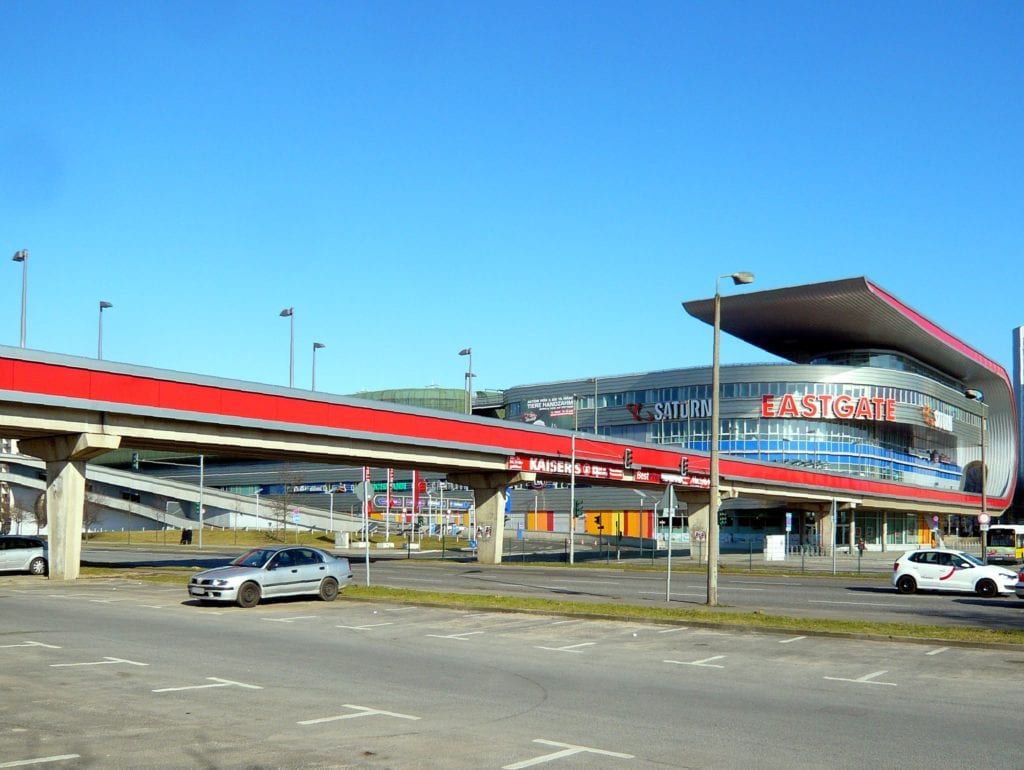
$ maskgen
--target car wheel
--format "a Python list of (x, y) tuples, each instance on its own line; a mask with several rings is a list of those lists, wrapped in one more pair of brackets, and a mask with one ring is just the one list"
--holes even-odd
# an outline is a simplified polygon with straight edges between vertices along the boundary
[(996, 596), (998, 589), (996, 583), (990, 579), (984, 579), (979, 581), (975, 588), (977, 594), (983, 597), (990, 598)]
[(916, 582), (912, 576), (905, 575), (898, 578), (896, 586), (899, 593), (906, 594), (915, 593), (917, 589)]
[(237, 601), (238, 605), (243, 608), (250, 608), (254, 607), (259, 603), (261, 596), (261, 592), (259, 586), (253, 582), (246, 582), (240, 588), (238, 592)]
[(30, 574), (37, 575), (47, 575), (48, 567), (46, 559), (41, 557), (37, 557), (30, 562), (29, 569)]
[(339, 590), (338, 582), (333, 578), (326, 578), (321, 582), (319, 594), (320, 599), (324, 601), (332, 601), (338, 596)]

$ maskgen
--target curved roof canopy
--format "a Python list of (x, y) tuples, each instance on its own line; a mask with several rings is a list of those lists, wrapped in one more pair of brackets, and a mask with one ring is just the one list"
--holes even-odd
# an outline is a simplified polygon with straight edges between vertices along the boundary
[[(777, 356), (796, 363), (806, 363), (818, 355), (849, 350), (880, 349), (902, 352), (962, 382), (987, 380), (993, 373), (1005, 381), (1006, 374), (1003, 368), (922, 316), (864, 277), (858, 277), (764, 291), (725, 295), (721, 296), (721, 330)], [(714, 298), (683, 302), (688, 314), (713, 325)]]

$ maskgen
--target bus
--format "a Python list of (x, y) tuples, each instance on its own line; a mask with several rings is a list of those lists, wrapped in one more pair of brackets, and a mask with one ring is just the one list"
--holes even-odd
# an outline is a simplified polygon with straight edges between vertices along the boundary
[(987, 535), (986, 555), (989, 562), (999, 562), (1016, 563), (1024, 561), (1024, 524), (998, 524), (990, 526)]

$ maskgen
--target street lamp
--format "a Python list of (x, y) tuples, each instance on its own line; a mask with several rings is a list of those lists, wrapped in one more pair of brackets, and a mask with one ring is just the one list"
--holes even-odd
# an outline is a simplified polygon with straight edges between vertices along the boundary
[(465, 400), (465, 408), (466, 414), (472, 414), (472, 380), (473, 376), (472, 369), (472, 348), (468, 347), (459, 351), (459, 356), (468, 356), (468, 369), (465, 378), (465, 387), (466, 391)]
[(22, 263), (22, 274), (21, 313), (20, 338), (20, 348), (26, 348), (26, 317), (27, 295), (27, 280), (28, 258), (28, 250), (22, 249), (14, 253), (12, 259), (13, 261)]
[(103, 358), (103, 310), (113, 307), (112, 303), (105, 301), (99, 301), (99, 308), (98, 339), (98, 352), (97, 356), (101, 361)]
[[(987, 414), (988, 406), (984, 399), (983, 392), (973, 389), (967, 389), (964, 394), (968, 399), (978, 401), (983, 408), (981, 415), (981, 514), (979, 521), (983, 526), (987, 524), (987, 493), (986, 442)], [(985, 537), (983, 533), (981, 539), (982, 561), (987, 563), (987, 550), (985, 546)]]
[(294, 307), (289, 307), (282, 310), (279, 315), (290, 319), (290, 355), (289, 359), (290, 363), (289, 368), (289, 388), (294, 387)]
[(316, 392), (316, 353), (318, 349), (322, 349), (326, 347), (325, 343), (317, 342), (313, 342), (312, 367), (312, 381), (311, 390)]
[(598, 379), (596, 376), (589, 379), (593, 382), (594, 388), (593, 415), (594, 431), (595, 437), (598, 433)]
[(720, 366), (719, 361), (721, 311), (720, 278), (731, 278), (734, 285), (751, 284), (755, 280), (752, 272), (737, 272), (716, 277), (716, 289), (714, 299), (712, 381), (711, 429), (710, 434), (710, 479), (709, 502), (707, 583), (707, 605), (718, 606), (718, 574), (719, 532), (718, 511), (720, 502), (719, 497), (719, 390)]
[(574, 423), (573, 432), (571, 439), (571, 468), (570, 491), (570, 505), (568, 526), (569, 536), (569, 563), (574, 565), (574, 539), (576, 519), (576, 499), (575, 495), (576, 487), (576, 434), (578, 430), (578, 398), (576, 393), (572, 394)]

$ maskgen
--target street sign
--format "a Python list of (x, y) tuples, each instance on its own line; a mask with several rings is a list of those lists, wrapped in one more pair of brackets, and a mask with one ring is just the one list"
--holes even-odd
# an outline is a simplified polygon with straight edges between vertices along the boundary
[(660, 506), (664, 510), (675, 510), (678, 506), (675, 491), (673, 486), (670, 484), (666, 486), (666, 490), (661, 500)]
[(978, 520), (979, 524), (986, 525), (990, 523), (990, 519), (991, 517), (987, 514), (982, 514), (978, 515)]
[(785, 517), (785, 529), (786, 533), (790, 533), (792, 530), (792, 512), (786, 512)]
[(366, 480), (353, 485), (353, 492), (360, 501), (365, 501), (372, 492), (372, 484)]

